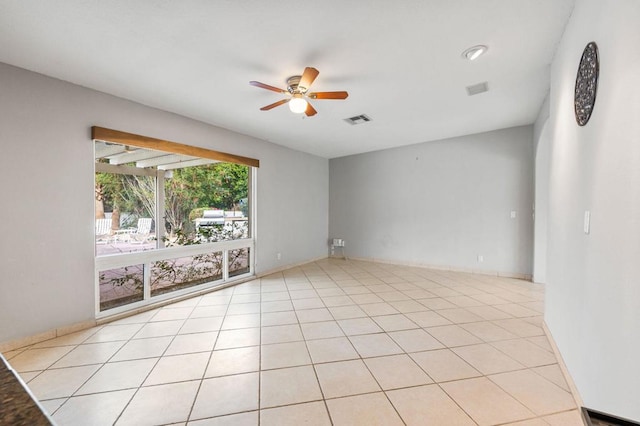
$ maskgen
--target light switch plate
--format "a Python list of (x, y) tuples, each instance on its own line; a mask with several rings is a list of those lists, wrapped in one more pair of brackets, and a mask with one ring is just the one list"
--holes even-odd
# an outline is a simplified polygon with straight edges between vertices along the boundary
[(510, 215), (511, 219), (515, 219), (517, 215), (516, 211), (511, 211)]

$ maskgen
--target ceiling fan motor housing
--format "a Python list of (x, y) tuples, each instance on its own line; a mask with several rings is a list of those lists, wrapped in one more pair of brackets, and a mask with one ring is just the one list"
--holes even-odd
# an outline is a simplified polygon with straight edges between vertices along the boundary
[(287, 90), (292, 94), (299, 93), (304, 94), (308, 89), (309, 88), (299, 87), (300, 79), (301, 81), (301, 76), (297, 75), (299, 76), (292, 76), (287, 79)]

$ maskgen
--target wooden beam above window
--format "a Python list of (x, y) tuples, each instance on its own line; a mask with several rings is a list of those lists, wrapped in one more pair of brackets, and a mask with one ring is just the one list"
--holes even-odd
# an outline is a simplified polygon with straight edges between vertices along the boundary
[(95, 126), (92, 127), (92, 139), (115, 143), (142, 148), (150, 149), (172, 153), (204, 158), (218, 161), (245, 165), (253, 167), (259, 167), (259, 160), (227, 153), (192, 146), (164, 140), (129, 133)]

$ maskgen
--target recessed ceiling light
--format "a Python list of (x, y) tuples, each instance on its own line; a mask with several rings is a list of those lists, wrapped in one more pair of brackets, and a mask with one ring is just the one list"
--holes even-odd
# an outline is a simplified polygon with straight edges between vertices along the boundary
[(476, 59), (485, 53), (488, 49), (488, 47), (484, 45), (477, 45), (467, 49), (462, 53), (462, 57), (468, 60), (472, 61)]

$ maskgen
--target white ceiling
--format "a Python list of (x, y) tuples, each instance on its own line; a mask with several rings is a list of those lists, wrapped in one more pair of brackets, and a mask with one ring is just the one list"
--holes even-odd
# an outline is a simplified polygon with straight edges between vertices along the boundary
[[(329, 158), (533, 123), (549, 87), (549, 66), (575, 0), (405, 0), (401, 1), (297, 0), (63, 0), (0, 0), (0, 61), (310, 153)], [(279, 94), (248, 85), (251, 79), (285, 89), (288, 76), (301, 74), (306, 65), (321, 71), (311, 90), (316, 91), (348, 90), (348, 100), (313, 100), (318, 115), (308, 118), (291, 113), (286, 105), (263, 113), (259, 108), (283, 98)], [(474, 63), (461, 59), (461, 51), (475, 44), (488, 44), (489, 51)], [(464, 87), (486, 80), (490, 91), (469, 98)], [(342, 119), (366, 113), (373, 121), (353, 127)]]

